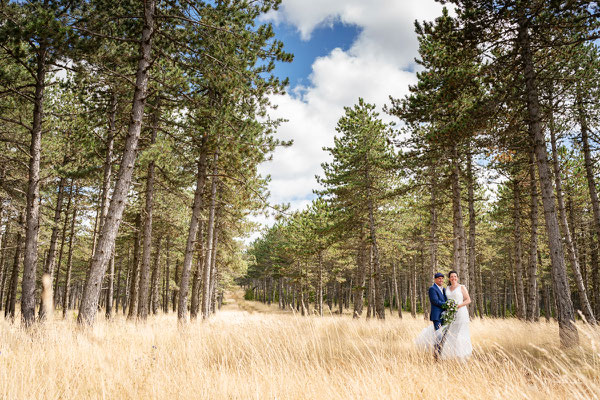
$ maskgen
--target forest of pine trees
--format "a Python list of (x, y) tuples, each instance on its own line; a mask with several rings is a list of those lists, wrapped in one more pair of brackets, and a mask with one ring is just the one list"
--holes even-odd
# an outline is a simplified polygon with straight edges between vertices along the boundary
[(600, 313), (599, 244), (600, 236), (600, 211), (597, 192), (600, 95), (599, 4), (585, 1), (562, 2), (530, 0), (475, 1), (455, 0), (436, 21), (415, 23), (419, 44), (417, 83), (410, 87), (410, 94), (400, 99), (393, 96), (384, 111), (396, 119), (396, 127), (385, 125), (374, 106), (360, 100), (339, 119), (334, 147), (326, 149), (333, 160), (322, 165), (321, 187), (311, 207), (282, 218), (252, 245), (248, 253), (249, 270), (242, 282), (248, 297), (307, 312), (341, 313), (347, 309), (355, 316), (385, 318), (385, 306), (394, 314), (429, 312), (427, 289), (433, 282), (433, 272), (455, 270), (473, 298), (469, 313), (482, 317), (515, 317), (529, 321), (554, 318), (559, 322), (561, 344), (568, 346), (578, 343), (578, 333), (571, 321), (583, 318), (594, 325)]
[[(280, 212), (278, 220), (245, 250), (240, 239), (256, 228), (247, 217), (268, 209), (268, 179), (257, 172), (278, 146), (292, 145), (275, 137), (280, 121), (269, 118), (270, 95), (283, 93), (288, 83), (273, 76), (274, 63), (292, 61), (268, 24), (260, 25), (260, 16), (279, 6), (279, 0), (198, 2), (194, 1), (0, 0), (0, 306), (6, 318), (14, 319), (18, 309), (24, 326), (43, 320), (50, 300), (65, 318), (72, 309), (81, 325), (92, 325), (100, 310), (108, 320), (117, 312), (139, 321), (159, 312), (177, 311), (178, 321), (209, 317), (222, 302), (224, 289), (236, 283), (246, 288), (246, 297), (297, 309), (303, 314), (336, 312), (384, 319), (387, 313), (429, 313), (427, 293), (434, 272), (455, 269), (472, 295), (471, 314), (483, 317), (515, 317), (529, 321), (556, 318), (563, 345), (577, 344), (578, 333), (571, 321), (581, 318), (594, 325), (600, 313), (598, 164), (600, 75), (598, 3), (589, 1), (501, 0), (454, 0), (437, 20), (414, 24), (419, 39), (418, 81), (402, 99), (392, 94), (384, 110), (396, 123), (386, 124), (373, 105), (360, 99), (339, 118), (334, 146), (324, 149), (331, 156), (318, 180), (320, 187), (310, 208), (292, 213)], [(41, 296), (42, 275), (51, 277), (53, 300)]]
[[(44, 318), (50, 302), (67, 316), (72, 309), (80, 324), (92, 325), (101, 308), (107, 317), (123, 312), (130, 318), (145, 320), (149, 314), (177, 309), (180, 323), (197, 316), (208, 317), (222, 301), (223, 290), (243, 268), (241, 238), (253, 228), (247, 215), (265, 210), (268, 179), (257, 174), (257, 165), (269, 158), (275, 147), (289, 145), (273, 137), (279, 122), (268, 117), (270, 95), (282, 93), (287, 83), (272, 76), (275, 61), (290, 62), (293, 55), (284, 52), (270, 25), (257, 23), (260, 16), (279, 5), (277, 0), (254, 2), (222, 1), (204, 3), (193, 1), (4, 1), (0, 1), (0, 306), (6, 317), (14, 320), (19, 303), (22, 323), (27, 327)], [(47, 274), (52, 280), (53, 300), (41, 300), (41, 277)]]

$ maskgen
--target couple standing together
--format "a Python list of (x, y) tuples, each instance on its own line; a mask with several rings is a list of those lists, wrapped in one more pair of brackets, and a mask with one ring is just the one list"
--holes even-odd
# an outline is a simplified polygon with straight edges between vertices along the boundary
[[(459, 284), (457, 271), (449, 271), (449, 286), (443, 287), (444, 274), (438, 272), (434, 276), (434, 284), (430, 287), (428, 292), (431, 305), (430, 320), (434, 323), (423, 330), (416, 340), (417, 345), (433, 350), (435, 359), (466, 359), (471, 355), (472, 349), (469, 326), (469, 315), (467, 307), (471, 302), (467, 289), (464, 285)], [(446, 304), (450, 299), (455, 301), (457, 310), (454, 321), (449, 324), (443, 325), (443, 314)]]

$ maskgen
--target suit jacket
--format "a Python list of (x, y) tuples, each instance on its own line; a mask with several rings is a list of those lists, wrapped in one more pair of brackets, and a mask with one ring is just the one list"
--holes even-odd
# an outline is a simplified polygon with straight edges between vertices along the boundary
[(443, 311), (444, 311), (442, 307), (447, 300), (447, 297), (445, 293), (445, 288), (443, 288), (441, 292), (435, 283), (434, 285), (430, 287), (428, 292), (431, 305), (430, 320), (433, 321), (437, 321), (441, 320), (441, 315)]

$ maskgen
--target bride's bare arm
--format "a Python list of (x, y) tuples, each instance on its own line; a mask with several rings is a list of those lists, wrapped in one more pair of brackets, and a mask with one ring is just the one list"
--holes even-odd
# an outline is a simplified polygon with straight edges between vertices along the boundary
[(463, 302), (459, 304), (457, 308), (459, 308), (470, 304), (471, 302), (471, 300), (468, 292), (465, 286), (463, 285), (461, 285), (461, 289), (463, 296)]

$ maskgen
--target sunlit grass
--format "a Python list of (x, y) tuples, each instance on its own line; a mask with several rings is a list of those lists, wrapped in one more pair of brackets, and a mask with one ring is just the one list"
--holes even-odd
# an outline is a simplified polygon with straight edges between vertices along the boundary
[(529, 324), (513, 320), (473, 320), (471, 327), (474, 355), (468, 363), (448, 362), (434, 363), (431, 355), (417, 351), (412, 340), (429, 322), (407, 316), (402, 320), (388, 315), (386, 322), (354, 320), (347, 316), (304, 317), (276, 311), (278, 307), (243, 301), (239, 295), (207, 322), (194, 322), (182, 329), (177, 327), (175, 314), (150, 317), (147, 323), (129, 323), (121, 315), (109, 323), (100, 317), (93, 329), (84, 331), (77, 329), (72, 311), (67, 321), (56, 319), (29, 333), (5, 321), (0, 322), (0, 399), (74, 398), (189, 399), (288, 399), (423, 398), (520, 398), (598, 398), (600, 391), (600, 330), (581, 327), (581, 346), (567, 350), (560, 350), (556, 323)]

